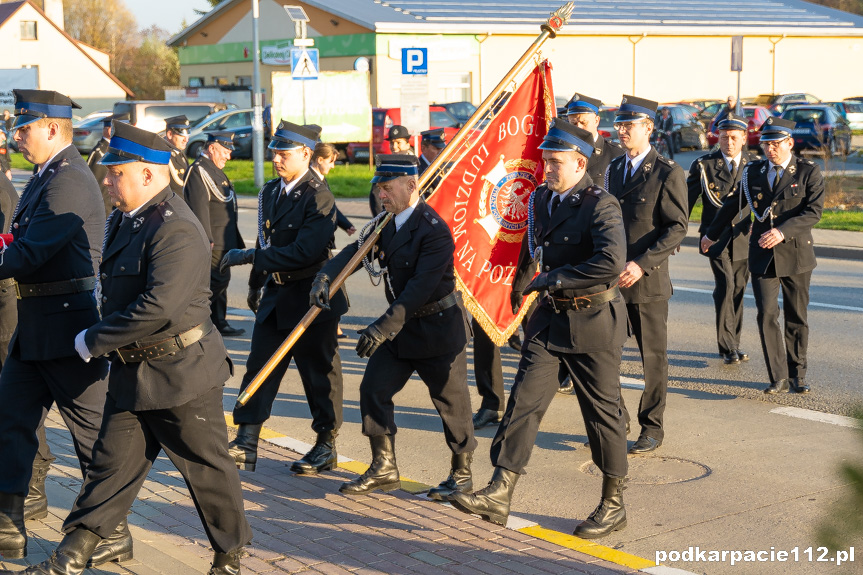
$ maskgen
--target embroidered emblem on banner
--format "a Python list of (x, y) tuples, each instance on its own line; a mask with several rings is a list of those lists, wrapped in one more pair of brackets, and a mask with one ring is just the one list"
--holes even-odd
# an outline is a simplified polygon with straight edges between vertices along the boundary
[(480, 196), (480, 204), (477, 212), (480, 218), (476, 220), (483, 228), (492, 240), (498, 240), (521, 243), (521, 232), (527, 224), (528, 200), (538, 184), (534, 173), (538, 163), (532, 160), (520, 159), (506, 161), (503, 155), (500, 160), (490, 172), (483, 176), (484, 183)]

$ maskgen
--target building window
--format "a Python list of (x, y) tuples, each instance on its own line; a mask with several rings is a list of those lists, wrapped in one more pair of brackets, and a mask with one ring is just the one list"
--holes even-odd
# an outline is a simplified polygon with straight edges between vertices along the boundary
[(446, 102), (471, 101), (471, 73), (449, 72), (438, 74), (437, 94), (433, 101)]
[(227, 77), (221, 76), (214, 76), (213, 79), (213, 85), (216, 86), (225, 86), (229, 85), (229, 83)]
[(236, 79), (236, 85), (241, 86), (251, 86), (252, 84), (252, 77), (250, 76), (237, 76)]
[(189, 87), (195, 88), (199, 87), (203, 87), (205, 84), (205, 77), (190, 77), (188, 83)]
[(37, 40), (37, 21), (20, 21), (21, 31), (21, 40)]

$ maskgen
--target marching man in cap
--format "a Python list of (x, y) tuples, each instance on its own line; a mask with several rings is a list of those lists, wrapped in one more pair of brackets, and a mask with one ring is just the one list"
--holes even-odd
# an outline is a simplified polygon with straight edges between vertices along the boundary
[[(102, 317), (72, 338), (80, 361), (91, 363), (110, 354), (111, 366), (104, 418), (81, 491), (63, 526), (64, 537), (51, 558), (22, 572), (29, 575), (78, 575), (85, 570), (102, 538), (107, 538), (125, 518), (158, 455), (163, 449), (183, 476), (215, 553), (210, 575), (238, 575), (242, 547), (251, 540), (251, 530), (245, 518), (239, 476), (227, 449), (227, 435), (222, 406), (222, 388), (232, 370), (223, 341), (208, 318), (209, 244), (197, 218), (169, 186), (170, 147), (158, 135), (118, 122), (102, 163), (109, 167), (106, 179), (116, 209), (108, 222), (101, 273), (103, 299)], [(117, 543), (113, 560), (131, 559), (132, 537)]]
[[(393, 125), (389, 130), (386, 139), (390, 145), (391, 154), (407, 154), (414, 155), (415, 153), (410, 143), (410, 133), (406, 127), (399, 125)], [(379, 196), (379, 192), (377, 186), (373, 183), (371, 187), (369, 199), (372, 218), (384, 211)]]
[(627, 470), (625, 424), (621, 409), (619, 372), (626, 331), (625, 307), (617, 283), (625, 262), (626, 242), (620, 208), (615, 198), (594, 184), (586, 171), (595, 147), (592, 134), (557, 118), (540, 146), (545, 166), (545, 183), (537, 188), (530, 201), (529, 226), (524, 237), (511, 297), (514, 313), (521, 307), (525, 294), (540, 292), (540, 303), (527, 322), (520, 363), (502, 421), (491, 445), (491, 460), (495, 468), (489, 486), (475, 493), (455, 493), (449, 498), (456, 508), (502, 526), (506, 524), (516, 482), (527, 466), (542, 419), (558, 388), (558, 373), (562, 366), (569, 374), (575, 388), (589, 440), (593, 461), (603, 473), (602, 494), (599, 506), (575, 530), (573, 534), (586, 539), (598, 538), (625, 527), (627, 521), (622, 496)]
[(708, 256), (715, 283), (713, 294), (715, 310), (718, 351), (725, 364), (732, 365), (748, 360), (750, 356), (740, 349), (740, 339), (742, 328), (744, 295), (749, 278), (748, 263), (748, 246), (751, 223), (747, 212), (742, 212), (741, 195), (732, 192), (739, 183), (744, 168), (748, 163), (761, 157), (744, 149), (748, 133), (748, 120), (729, 112), (716, 126), (719, 136), (719, 149), (702, 156), (691, 165), (687, 180), (690, 214), (700, 196), (703, 207), (699, 236), (704, 237), (725, 199), (737, 195), (733, 202), (739, 208), (734, 220), (721, 232), (720, 241), (704, 254)]
[[(733, 195), (728, 197), (701, 241), (702, 252), (710, 250), (741, 212), (741, 207), (754, 215), (748, 258), (757, 310), (757, 322), (770, 383), (763, 393), (773, 394), (791, 391), (800, 394), (810, 393), (810, 385), (806, 382), (808, 338), (809, 334), (807, 312), (812, 271), (816, 266), (812, 229), (821, 218), (825, 194), (823, 177), (820, 168), (812, 161), (795, 157), (793, 153), (793, 121), (770, 117), (761, 128), (761, 143), (766, 159), (754, 161), (745, 166), (736, 192), (743, 195), (741, 200)], [(781, 291), (783, 300), (784, 334), (779, 323), (779, 297)]]
[(186, 178), (189, 166), (185, 154), (185, 150), (188, 143), (190, 131), (190, 123), (185, 114), (165, 119), (166, 125), (165, 139), (171, 147), (171, 160), (169, 166), (171, 178), (171, 189), (179, 196), (183, 196), (184, 183)]
[(421, 154), (419, 158), (419, 175), (423, 174), (446, 146), (445, 137), (445, 132), (443, 128), (439, 128), (421, 132)]
[(664, 437), (663, 419), (666, 402), (668, 377), (667, 336), (668, 301), (672, 294), (668, 259), (678, 248), (686, 233), (688, 224), (687, 197), (685, 174), (680, 166), (658, 154), (649, 141), (657, 106), (657, 102), (625, 95), (615, 118), (615, 128), (626, 154), (613, 160), (606, 174), (606, 188), (620, 203), (627, 240), (626, 264), (620, 276), (620, 287), (625, 301), (630, 324), (642, 358), (645, 386), (639, 406), (638, 421), (641, 427), (640, 436), (628, 453), (637, 454), (653, 451), (662, 444)]
[[(393, 398), (405, 385), (415, 371), (421, 377), (441, 418), (447, 445), (452, 453), (450, 474), (441, 484), (429, 491), (429, 498), (441, 500), (458, 491), (468, 491), (472, 488), (471, 459), (478, 442), (474, 437), (467, 380), (466, 346), (469, 327), (455, 287), (453, 237), (446, 223), (419, 196), (417, 159), (411, 155), (379, 155), (373, 182), (379, 185), (384, 208), (395, 217), (383, 230), (365, 267), (372, 273), (371, 257), (378, 259), (385, 276), (385, 293), (389, 306), (382, 316), (360, 332), (357, 355), (370, 358), (360, 386), (360, 407), (364, 433), (370, 440), (373, 462), (365, 473), (340, 487), (342, 493), (353, 495), (398, 489), (400, 483), (395, 454), (395, 425)], [(365, 237), (362, 231), (358, 242), (346, 247), (320, 271), (312, 286), (310, 303), (327, 311), (342, 291), (330, 298), (329, 283), (357, 252)], [(367, 225), (366, 230), (383, 218), (381, 213)]]
[[(0, 250), (0, 280), (14, 278), (18, 287), (18, 327), (13, 335), (0, 378), (0, 504), (0, 554), (7, 558), (26, 557), (27, 539), (24, 524), (24, 504), (37, 450), (37, 430), (54, 403), (69, 428), (82, 473), (86, 477), (98, 434), (107, 390), (108, 361), (100, 358), (85, 364), (78, 356), (73, 345), (76, 334), (99, 320), (99, 309), (94, 293), (105, 223), (104, 207), (97, 182), (72, 143), (72, 109), (81, 107), (67, 97), (53, 91), (15, 90), (16, 115), (12, 130), (20, 151), (37, 169), (23, 191), (10, 221), (14, 241)], [(44, 496), (44, 473), (39, 476)]]
[(87, 161), (88, 165), (100, 187), (104, 202), (106, 216), (110, 214), (114, 207), (111, 199), (107, 192), (104, 182), (104, 178), (107, 172), (107, 168), (99, 162), (107, 151), (111, 134), (112, 123), (116, 121), (119, 122), (129, 122), (129, 114), (125, 113), (123, 114), (113, 114), (102, 119), (102, 137), (90, 152)]
[(600, 185), (604, 184), (605, 173), (611, 161), (625, 153), (621, 146), (603, 137), (598, 130), (600, 120), (599, 111), (603, 104), (600, 100), (579, 93), (575, 93), (567, 104), (566, 109), (566, 119), (572, 124), (591, 133), (594, 150), (588, 161), (587, 172), (592, 181)]
[[(316, 177), (309, 169), (309, 162), (320, 136), (321, 127), (301, 126), (283, 120), (274, 133), (269, 147), (273, 152), (273, 164), (280, 177), (266, 183), (259, 194), (257, 248), (228, 250), (222, 261), (223, 270), (232, 265), (253, 264), (250, 280), (249, 304), (256, 317), (246, 371), (240, 389), (245, 389), (302, 318), (308, 310), (308, 296), (314, 277), (329, 259), (336, 226), (335, 200), (325, 181)], [(293, 463), (291, 471), (302, 474), (315, 474), (332, 468), (337, 464), (336, 438), (342, 422), (342, 376), (337, 341), (338, 320), (347, 310), (347, 299), (341, 290), (333, 299), (331, 309), (320, 314), (245, 405), (235, 407), (232, 418), (239, 427), (235, 440), (231, 442), (231, 453), (240, 468), (253, 471), (256, 465), (258, 442), (263, 423), (270, 417), (272, 406), (291, 359), (295, 360), (312, 417), (312, 428), (317, 436), (313, 448), (301, 459)]]
[(212, 248), (210, 286), (211, 294), (211, 320), (222, 335), (228, 337), (242, 335), (246, 330), (230, 326), (226, 321), (227, 305), (227, 291), (230, 280), (230, 269), (220, 270), (221, 261), (228, 250), (246, 248), (238, 227), (238, 205), (232, 185), (223, 170), (234, 149), (233, 132), (215, 131), (207, 133), (207, 146), (189, 170), (183, 191), (185, 200), (200, 221)]

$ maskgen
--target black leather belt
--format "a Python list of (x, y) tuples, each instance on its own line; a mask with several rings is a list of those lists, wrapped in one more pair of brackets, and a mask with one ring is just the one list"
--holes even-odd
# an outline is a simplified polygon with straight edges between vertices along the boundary
[(33, 297), (63, 295), (91, 291), (96, 287), (96, 277), (88, 277), (61, 281), (35, 284), (16, 284), (16, 291), (18, 299)]
[(435, 314), (454, 306), (458, 303), (458, 296), (457, 292), (453, 292), (439, 300), (430, 304), (427, 304), (421, 307), (413, 314), (412, 318), (418, 318)]
[(548, 296), (547, 301), (556, 313), (572, 309), (587, 309), (597, 305), (611, 301), (617, 297), (620, 293), (619, 287), (616, 283), (614, 286), (600, 292), (572, 298), (559, 298)]
[(212, 320), (208, 319), (205, 322), (191, 329), (176, 336), (145, 347), (128, 347), (117, 349), (117, 353), (123, 363), (137, 363), (162, 357), (186, 348), (206, 336), (214, 327)]
[(1, 280), (0, 281), (0, 289), (3, 289), (11, 287), (15, 285), (15, 281), (14, 278), (9, 278)]
[(284, 272), (274, 272), (270, 274), (274, 282), (278, 285), (283, 285), (291, 281), (295, 281), (312, 277), (317, 274), (317, 272), (321, 270), (326, 262), (322, 262), (311, 267), (300, 270)]

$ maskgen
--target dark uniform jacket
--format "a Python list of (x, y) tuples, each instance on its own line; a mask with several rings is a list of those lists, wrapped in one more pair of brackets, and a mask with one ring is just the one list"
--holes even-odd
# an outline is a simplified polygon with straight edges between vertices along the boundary
[[(13, 243), (6, 250), (0, 270), (0, 279), (14, 277), (19, 284), (41, 284), (94, 276), (100, 260), (105, 226), (104, 207), (96, 181), (79, 153), (70, 145), (56, 155), (42, 174), (34, 177), (22, 194), (17, 214), (12, 222)], [(25, 361), (35, 361), (75, 356), (74, 341), (76, 335), (99, 320), (98, 306), (92, 291), (71, 294), (18, 299), (18, 328), (12, 340), (10, 350), (18, 346), (19, 358)]]
[[(238, 209), (236, 197), (231, 183), (222, 170), (218, 168), (208, 156), (202, 154), (190, 168), (183, 192), (185, 200), (198, 218), (214, 251), (224, 251), (237, 248), (246, 248), (238, 228)], [(218, 193), (224, 198), (231, 198), (226, 202), (211, 191), (205, 182), (206, 176), (211, 179)]]
[(631, 288), (621, 288), (627, 303), (645, 303), (670, 299), (672, 292), (668, 260), (687, 234), (688, 214), (685, 174), (680, 166), (658, 154), (652, 147), (647, 156), (626, 184), (623, 183), (627, 156), (616, 157), (610, 165), (607, 177), (608, 191), (618, 199), (622, 211), (627, 240), (627, 261), (633, 261), (643, 269), (644, 274)]
[(103, 181), (107, 173), (107, 167), (103, 165), (99, 164), (99, 162), (105, 154), (109, 146), (109, 140), (102, 138), (90, 152), (88, 158), (87, 163), (96, 180), (102, 194), (106, 217), (112, 211), (113, 207), (111, 200), (107, 192)]
[(184, 152), (169, 143), (171, 150), (171, 155), (169, 169), (171, 174), (170, 187), (178, 196), (183, 197), (184, 183), (189, 169), (189, 165)]
[[(752, 274), (759, 275), (766, 273), (771, 262), (775, 260), (775, 271), (778, 278), (799, 274), (813, 270), (816, 266), (812, 229), (821, 217), (825, 195), (824, 180), (820, 169), (813, 161), (793, 157), (771, 192), (768, 180), (769, 161), (765, 159), (750, 162), (746, 172), (749, 193), (756, 211), (761, 214), (772, 205), (773, 217), (767, 217), (764, 222), (753, 221), (749, 247), (749, 266)], [(738, 198), (732, 193), (717, 214), (706, 235), (711, 239), (717, 239), (737, 214)], [(784, 234), (784, 241), (771, 249), (765, 249), (758, 246), (758, 239), (771, 228), (778, 228)], [(734, 193), (743, 193), (742, 181)], [(743, 202), (748, 214), (747, 202), (744, 196)]]
[[(88, 328), (84, 341), (92, 355), (99, 357), (125, 346), (144, 347), (170, 339), (207, 321), (210, 316), (209, 291), (210, 273), (209, 246), (200, 223), (185, 202), (167, 187), (128, 219), (118, 210), (114, 212), (108, 225), (105, 250), (101, 270), (103, 319)], [(214, 330), (189, 346), (170, 355), (142, 362), (125, 363), (113, 353), (109, 377), (109, 392), (120, 408), (134, 411), (160, 409), (179, 406), (224, 383), (231, 375), (231, 364), (220, 335)]]
[[(383, 283), (389, 307), (372, 325), (385, 336), (399, 358), (408, 359), (429, 358), (460, 351), (466, 344), (470, 329), (460, 303), (440, 312), (416, 318), (412, 316), (424, 305), (441, 300), (455, 290), (454, 259), (454, 241), (448, 226), (432, 208), (420, 200), (407, 220), (396, 233), (394, 220), (385, 227), (374, 249), (374, 257), (379, 260), (381, 268), (387, 268), (389, 276)], [(325, 266), (324, 272), (333, 278), (359, 249), (356, 242), (345, 248)], [(390, 284), (396, 297), (390, 291)]]
[[(542, 273), (548, 274), (549, 294), (559, 298), (571, 298), (602, 292), (615, 286), (626, 262), (626, 239), (620, 207), (616, 199), (593, 183), (587, 174), (570, 192), (550, 219), (548, 209), (553, 193), (543, 184), (534, 191), (534, 245), (542, 247)], [(614, 300), (584, 309), (557, 312), (544, 297), (526, 325), (526, 338), (531, 338), (548, 328), (548, 349), (564, 353), (588, 353), (622, 346), (627, 337), (627, 317), (623, 298), (619, 296)], [(512, 290), (519, 294), (533, 280), (536, 264), (528, 252), (528, 239), (525, 235)]]
[[(277, 203), (281, 188), (279, 178), (268, 181), (261, 190), (259, 197), (259, 215), (265, 244), (269, 239), (270, 247), (262, 246), (259, 238), (249, 287), (257, 288), (266, 285), (255, 320), (261, 322), (272, 313), (276, 313), (278, 329), (292, 330), (309, 309), (309, 295), (314, 276), (330, 258), (330, 246), (333, 241), (335, 228), (335, 199), (328, 187), (308, 170), (290, 191), (289, 195)], [(331, 297), (331, 310), (321, 312), (314, 322), (333, 320), (344, 314), (348, 307), (344, 287)], [(274, 279), (266, 277), (274, 271), (297, 277), (287, 279), (283, 285), (276, 284)]]
[(594, 151), (588, 161), (587, 172), (591, 179), (595, 183), (603, 183), (605, 178), (605, 174), (610, 163), (615, 158), (625, 154), (625, 152), (622, 147), (615, 143), (605, 139), (602, 135), (597, 135), (597, 139), (594, 145)]
[[(721, 151), (716, 150), (702, 156), (692, 163), (687, 180), (689, 212), (690, 215), (699, 197), (701, 197), (703, 206), (701, 222), (699, 229), (699, 238), (704, 236), (713, 221), (718, 209), (705, 194), (702, 182), (702, 166), (707, 180), (708, 192), (722, 204), (740, 181), (745, 166), (758, 156), (744, 149), (741, 153), (741, 158), (736, 177), (732, 182), (732, 175)], [(735, 216), (734, 222), (724, 229), (717, 244), (711, 247), (706, 255), (716, 258), (726, 249), (730, 247), (730, 256), (733, 261), (745, 260), (748, 256), (748, 246), (751, 224), (747, 209), (741, 217)], [(740, 194), (733, 200), (738, 210), (746, 204), (739, 204)]]

